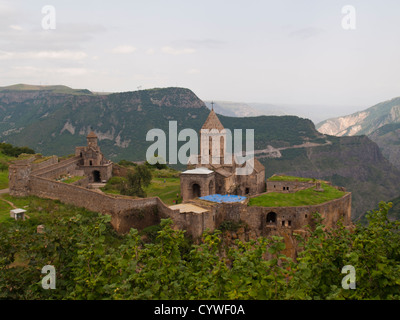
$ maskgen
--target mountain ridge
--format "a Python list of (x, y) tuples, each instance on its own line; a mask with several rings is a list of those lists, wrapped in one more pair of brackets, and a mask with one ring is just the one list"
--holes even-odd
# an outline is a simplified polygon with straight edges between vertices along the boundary
[[(97, 134), (102, 152), (112, 161), (126, 159), (137, 161), (145, 159), (146, 149), (155, 142), (146, 140), (146, 134), (150, 129), (159, 128), (165, 132), (169, 132), (169, 121), (177, 121), (178, 131), (187, 128), (191, 128), (198, 132), (209, 114), (209, 108), (189, 89), (171, 87), (109, 94), (105, 95), (77, 95), (45, 91), (0, 91), (0, 139), (18, 146), (27, 145), (36, 151), (47, 155), (56, 154), (61, 156), (73, 153), (75, 146), (86, 145), (86, 136), (91, 129)], [(257, 153), (256, 157), (265, 165), (267, 178), (275, 173), (292, 174), (305, 177), (323, 178), (345, 187), (353, 193), (353, 207), (354, 219), (358, 218), (379, 202), (395, 198), (399, 195), (398, 184), (400, 177), (400, 171), (395, 168), (382, 156), (376, 143), (365, 137), (336, 137), (319, 133), (311, 120), (294, 116), (282, 116), (230, 117), (219, 115), (220, 122), (228, 129), (254, 129), (255, 134), (254, 145)], [(185, 143), (178, 141), (178, 148)]]

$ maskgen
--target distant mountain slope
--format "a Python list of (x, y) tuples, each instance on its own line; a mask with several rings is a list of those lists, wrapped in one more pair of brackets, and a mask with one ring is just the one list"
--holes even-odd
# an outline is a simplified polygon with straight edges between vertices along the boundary
[[(51, 154), (66, 155), (74, 152), (74, 147), (86, 144), (86, 136), (92, 128), (99, 138), (99, 144), (106, 156), (113, 161), (127, 159), (137, 161), (144, 160), (147, 149), (154, 141), (146, 141), (146, 134), (150, 129), (159, 128), (168, 134), (169, 121), (175, 120), (178, 124), (178, 131), (187, 128), (199, 130), (209, 114), (209, 110), (201, 100), (189, 89), (179, 88), (162, 88), (104, 95), (84, 94), (77, 95), (57, 92), (49, 90), (10, 90), (0, 91), (0, 140), (19, 146), (26, 145), (43, 154)], [(312, 121), (294, 116), (276, 116), (236, 117), (219, 116), (222, 124), (228, 129), (254, 129), (256, 155), (265, 166), (267, 177), (275, 173), (284, 173), (307, 177), (324, 178), (344, 187), (353, 192), (353, 218), (358, 218), (368, 210), (377, 206), (378, 202), (396, 198), (399, 194), (400, 171), (393, 167), (382, 155), (377, 145), (366, 137), (335, 137), (322, 134), (316, 130)]]
[(69, 87), (62, 85), (52, 85), (48, 86), (44, 85), (37, 85), (19, 84), (15, 84), (17, 85), (13, 85), (4, 87), (0, 87), (0, 92), (26, 91), (46, 91), (54, 93), (59, 93), (79, 95), (86, 94), (90, 95), (94, 93), (86, 89), (73, 89)]
[(346, 116), (329, 119), (321, 122), (316, 125), (317, 130), (325, 134), (340, 136), (366, 135), (370, 134), (379, 128), (387, 124), (400, 122), (400, 97), (380, 103), (365, 110), (351, 114)]
[(380, 103), (363, 111), (354, 113), (350, 115), (326, 120), (316, 125), (317, 130), (322, 133), (339, 136), (352, 136), (365, 134), (372, 140), (377, 143), (386, 158), (400, 170), (400, 97)]
[(384, 156), (393, 164), (400, 170), (400, 123), (391, 123), (393, 124), (388, 124), (381, 127), (370, 134), (369, 133), (369, 138), (373, 141), (378, 144)]
[[(235, 102), (223, 101), (214, 101), (214, 111), (219, 114), (226, 116), (237, 117), (249, 117), (265, 115), (284, 115), (285, 113), (275, 106), (271, 105), (264, 104), (262, 108), (254, 108), (251, 104)], [(212, 106), (211, 103), (213, 101), (204, 101), (206, 105), (210, 110)]]

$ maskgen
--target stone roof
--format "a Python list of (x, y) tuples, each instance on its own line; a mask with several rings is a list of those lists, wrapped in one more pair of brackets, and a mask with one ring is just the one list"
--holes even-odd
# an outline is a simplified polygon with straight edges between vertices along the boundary
[(10, 213), (17, 214), (21, 213), (25, 213), (26, 211), (26, 210), (18, 208), (16, 209), (10, 210)]
[(220, 168), (216, 170), (217, 173), (225, 177), (228, 177), (232, 175), (232, 173), (222, 168)]
[[(253, 166), (252, 166), (255, 172), (257, 172), (257, 173), (262, 171), (265, 170), (265, 167), (261, 164), (259, 160), (254, 157), (254, 162)], [(240, 163), (239, 162), (236, 155), (234, 159), (236, 163)], [(239, 165), (239, 167), (245, 167), (246, 165), (246, 163), (242, 163), (244, 164)], [(252, 164), (250, 163), (249, 163), (250, 165)]]
[(213, 171), (208, 169), (208, 168), (203, 167), (200, 167), (182, 172), (182, 174), (202, 174), (206, 175), (212, 173), (213, 173)]
[(87, 136), (87, 138), (97, 138), (97, 136), (92, 130)]
[(256, 172), (260, 172), (264, 170), (265, 170), (265, 168), (260, 162), (258, 159), (254, 158), (254, 168)]
[(208, 117), (203, 125), (201, 129), (214, 129), (223, 130), (224, 128), (222, 124), (214, 111), (212, 109)]

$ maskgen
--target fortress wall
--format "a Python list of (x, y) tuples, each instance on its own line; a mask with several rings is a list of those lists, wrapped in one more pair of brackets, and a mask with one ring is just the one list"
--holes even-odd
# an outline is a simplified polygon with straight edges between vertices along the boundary
[[(89, 182), (89, 178), (87, 177), (85, 177), (81, 179), (70, 184), (72, 185), (86, 188), (87, 187), (88, 187)], [(83, 174), (82, 175), (83, 177)]]
[(34, 161), (31, 165), (31, 170), (34, 171), (42, 169), (51, 165), (58, 164), (58, 158), (57, 156), (53, 156), (49, 159), (38, 163), (34, 163)]
[[(348, 193), (340, 198), (319, 205), (292, 207), (258, 207), (252, 206), (246, 207), (242, 207), (241, 214), (241, 220), (245, 221), (256, 233), (258, 235), (267, 235), (271, 230), (282, 229), (292, 229), (290, 230), (302, 229), (305, 225), (312, 224), (312, 214), (318, 211), (324, 219), (323, 224), (328, 227), (333, 227), (339, 219), (343, 218), (345, 225), (351, 225), (351, 193)], [(267, 224), (267, 215), (271, 212), (276, 212), (276, 222), (273, 224)], [(289, 221), (291, 222), (289, 226)]]
[[(309, 188), (315, 186), (315, 183), (311, 182), (297, 181), (268, 181), (266, 182), (267, 188), (267, 192), (275, 192), (273, 191), (280, 192), (286, 192), (290, 193), (291, 192), (295, 192), (300, 190)], [(286, 190), (283, 190), (284, 186)], [(286, 189), (289, 188), (289, 190)]]
[(40, 177), (52, 179), (59, 177), (60, 175), (70, 173), (68, 174), (76, 175), (78, 172), (76, 168), (79, 157), (75, 157), (68, 159), (52, 165), (32, 172), (32, 175), (40, 176)]
[[(160, 223), (161, 215), (158, 208), (157, 203), (153, 201), (149, 201), (144, 203), (140, 202), (138, 207), (133, 207), (112, 214), (112, 224), (115, 229), (120, 233), (124, 234), (129, 232), (131, 228), (134, 228), (140, 230), (150, 226), (155, 225)], [(131, 201), (130, 206), (135, 205)], [(118, 199), (117, 201), (124, 200), (122, 199)]]
[[(197, 213), (191, 212), (180, 213), (179, 209), (172, 209), (162, 202), (160, 198), (156, 197), (155, 198), (137, 199), (116, 199), (116, 210), (121, 210), (114, 214), (113, 215), (113, 225), (119, 233), (124, 233), (129, 232), (130, 228), (135, 228), (140, 230), (146, 227), (160, 223), (160, 219), (170, 218), (174, 221), (174, 228), (184, 230), (195, 238), (201, 237), (202, 233), (207, 229), (212, 231), (215, 229), (214, 212)], [(132, 202), (137, 202), (133, 208), (132, 206)]]
[(163, 202), (159, 198), (127, 199), (113, 197), (99, 192), (84, 188), (51, 180), (42, 177), (32, 176), (29, 184), (30, 190), (30, 194), (40, 197), (54, 199), (93, 211), (111, 215), (112, 219), (111, 223), (118, 233), (123, 233), (128, 232), (131, 227), (141, 229), (147, 226), (159, 223), (160, 219), (168, 217), (172, 210), (164, 205), (159, 204)]
[(113, 209), (113, 203), (114, 199), (101, 193), (84, 188), (51, 180), (41, 177), (35, 176), (31, 176), (29, 186), (31, 195), (33, 195), (44, 198), (56, 199), (66, 203), (86, 208), (86, 209), (102, 213), (111, 213)]
[(333, 200), (327, 203), (320, 207), (318, 212), (321, 214), (324, 219), (323, 224), (328, 227), (334, 226), (338, 220), (342, 218), (344, 219), (343, 223), (346, 225), (352, 225), (351, 216), (351, 210), (352, 200), (351, 193), (347, 193), (345, 196), (339, 199)]

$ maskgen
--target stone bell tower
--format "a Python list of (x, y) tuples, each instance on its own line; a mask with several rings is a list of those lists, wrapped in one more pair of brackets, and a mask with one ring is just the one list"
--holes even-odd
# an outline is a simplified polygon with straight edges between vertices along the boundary
[(226, 146), (226, 134), (223, 126), (213, 109), (212, 109), (208, 117), (202, 127), (200, 131), (200, 154), (202, 159), (209, 158), (209, 163), (214, 163), (223, 164), (223, 160)]

